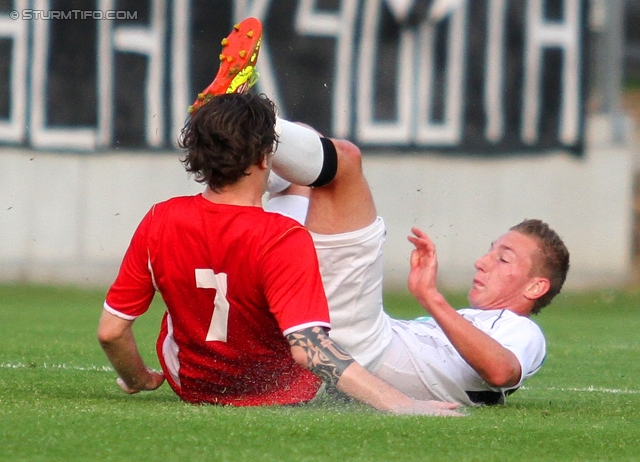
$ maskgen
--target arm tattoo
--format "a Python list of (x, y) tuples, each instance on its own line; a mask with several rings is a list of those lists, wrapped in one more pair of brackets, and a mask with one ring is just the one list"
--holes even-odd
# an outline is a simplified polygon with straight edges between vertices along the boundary
[(341, 376), (348, 366), (355, 361), (352, 357), (329, 338), (322, 327), (316, 326), (297, 331), (288, 335), (287, 338), (291, 347), (299, 347), (303, 349), (307, 357), (307, 365), (308, 369), (330, 385), (335, 386), (338, 382)]

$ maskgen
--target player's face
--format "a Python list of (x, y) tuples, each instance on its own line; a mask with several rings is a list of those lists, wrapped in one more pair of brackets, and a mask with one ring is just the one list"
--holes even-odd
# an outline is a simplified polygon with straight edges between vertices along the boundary
[(534, 280), (531, 276), (534, 255), (538, 250), (538, 244), (534, 239), (515, 231), (509, 231), (492, 244), (490, 250), (475, 263), (476, 272), (469, 295), (469, 302), (473, 308), (490, 309), (517, 308), (529, 302), (525, 295)]

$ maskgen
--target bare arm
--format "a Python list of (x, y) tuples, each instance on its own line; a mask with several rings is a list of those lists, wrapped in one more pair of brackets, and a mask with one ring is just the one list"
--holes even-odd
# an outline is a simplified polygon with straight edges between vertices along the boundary
[(319, 327), (312, 327), (289, 334), (287, 338), (291, 346), (292, 355), (297, 362), (310, 370), (328, 383), (334, 385), (341, 391), (361, 402), (379, 410), (400, 414), (419, 414), (449, 416), (460, 416), (461, 414), (451, 410), (457, 408), (457, 404), (432, 401), (420, 401), (410, 398), (373, 375), (361, 366), (347, 353), (328, 337), (323, 328)]
[(490, 385), (496, 387), (507, 387), (516, 385), (520, 381), (521, 371), (521, 366), (515, 355), (498, 342), (466, 320), (451, 307), (444, 297), (438, 291), (436, 286), (437, 268), (437, 258), (435, 246), (428, 236), (418, 228), (411, 228), (415, 236), (409, 236), (409, 241), (413, 243), (415, 247), (411, 255), (411, 267), (408, 284), (410, 291), (421, 305), (426, 309), (442, 329), (458, 352), (473, 369)]
[(139, 353), (132, 330), (133, 321), (123, 319), (103, 310), (98, 329), (98, 339), (109, 360), (119, 376), (117, 383), (126, 393), (132, 394), (142, 391), (156, 390), (164, 381), (164, 375), (154, 371), (147, 367)]

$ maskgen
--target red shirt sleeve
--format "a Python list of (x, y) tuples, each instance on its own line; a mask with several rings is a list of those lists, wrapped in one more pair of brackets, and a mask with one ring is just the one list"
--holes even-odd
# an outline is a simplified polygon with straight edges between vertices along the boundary
[(107, 294), (105, 305), (106, 309), (126, 319), (134, 319), (147, 311), (155, 294), (155, 290), (152, 273), (150, 267), (147, 241), (150, 225), (154, 212), (153, 207), (143, 219), (134, 234), (126, 252), (117, 277)]
[(263, 253), (261, 269), (265, 286), (264, 290), (269, 304), (270, 310), (276, 319), (281, 330), (285, 335), (296, 330), (312, 326), (321, 326), (330, 328), (329, 312), (326, 297), (322, 283), (317, 257), (311, 237), (306, 229), (302, 227), (295, 227), (288, 230), (270, 246)]

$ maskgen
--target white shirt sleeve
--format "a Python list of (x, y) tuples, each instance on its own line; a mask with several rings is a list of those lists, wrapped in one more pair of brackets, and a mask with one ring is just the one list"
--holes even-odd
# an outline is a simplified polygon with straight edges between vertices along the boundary
[(518, 386), (524, 381), (536, 373), (542, 365), (546, 356), (546, 344), (544, 336), (539, 326), (529, 319), (521, 316), (515, 315), (509, 312), (507, 316), (503, 316), (494, 323), (488, 334), (515, 355), (520, 363), (522, 372)]

